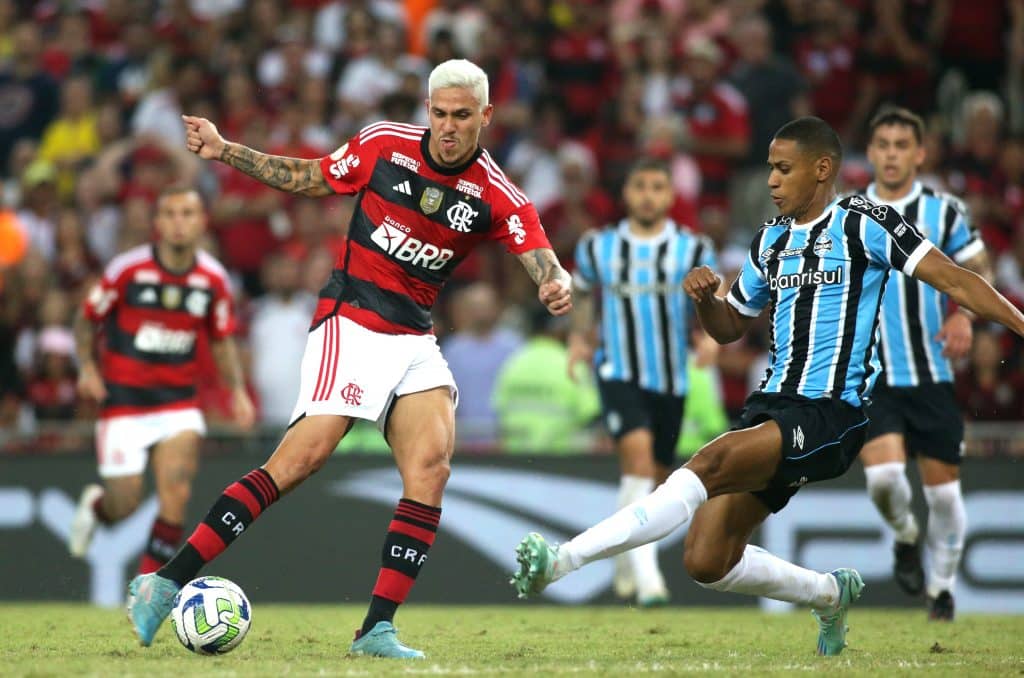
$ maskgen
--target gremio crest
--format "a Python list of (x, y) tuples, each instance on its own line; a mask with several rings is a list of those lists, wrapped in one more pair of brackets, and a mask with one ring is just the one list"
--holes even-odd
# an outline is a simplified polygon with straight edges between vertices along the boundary
[(440, 189), (433, 187), (426, 187), (422, 194), (419, 203), (420, 207), (424, 214), (431, 214), (435, 212), (441, 207), (443, 200), (443, 194)]

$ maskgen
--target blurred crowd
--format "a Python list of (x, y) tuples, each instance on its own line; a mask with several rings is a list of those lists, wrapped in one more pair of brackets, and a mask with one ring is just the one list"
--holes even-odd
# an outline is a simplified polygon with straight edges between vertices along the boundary
[[(737, 270), (756, 225), (774, 213), (765, 186), (767, 145), (775, 129), (796, 115), (818, 114), (840, 131), (848, 153), (841, 178), (846, 190), (864, 189), (871, 175), (863, 156), (865, 123), (883, 102), (909, 106), (928, 120), (925, 183), (963, 196), (995, 262), (999, 289), (1024, 304), (1024, 0), (250, 0), (0, 1), (0, 428), (30, 432), (44, 421), (89, 420), (95, 410), (76, 398), (71, 314), (114, 254), (150, 239), (154, 195), (169, 182), (192, 182), (209, 202), (210, 226), (206, 245), (233, 275), (252, 389), (268, 427), (285, 424), (297, 388), (298, 364), (315, 295), (326, 278), (352, 210), (351, 198), (294, 199), (217, 163), (199, 161), (185, 150), (181, 113), (209, 117), (229, 139), (282, 156), (317, 157), (330, 153), (363, 125), (381, 119), (425, 123), (426, 77), (433, 65), (452, 57), (471, 58), (489, 73), (495, 116), (481, 141), (536, 204), (553, 245), (568, 269), (580, 233), (622, 217), (619, 186), (627, 165), (641, 153), (669, 159), (678, 196), (673, 217), (713, 238), (727, 276)], [(505, 369), (541, 339), (544, 359), (557, 361), (562, 329), (537, 320), (532, 303), (536, 290), (513, 257), (485, 247), (460, 266), (436, 309), (436, 331), (462, 389), (460, 416), (468, 445), (493, 449), (516, 398), (495, 396), (504, 372), (542, 376), (551, 370)], [(969, 419), (1024, 420), (1024, 375), (1021, 344), (1005, 332), (978, 325), (972, 355), (959, 366), (958, 389)], [(709, 380), (727, 415), (733, 418), (763, 370), (768, 335), (764, 327), (723, 350)], [(203, 395), (212, 422), (227, 420), (227, 401), (211, 367)], [(584, 431), (597, 410), (582, 404), (560, 416), (565, 425)]]

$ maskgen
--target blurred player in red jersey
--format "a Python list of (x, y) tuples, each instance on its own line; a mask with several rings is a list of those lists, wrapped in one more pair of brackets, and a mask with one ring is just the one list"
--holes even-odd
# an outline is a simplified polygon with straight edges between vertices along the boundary
[(205, 159), (217, 159), (275, 188), (307, 196), (359, 194), (347, 238), (330, 279), (322, 290), (303, 359), (300, 392), (291, 425), (268, 462), (229, 486), (176, 556), (155, 574), (137, 577), (131, 584), (129, 615), (142, 644), (148, 646), (171, 606), (175, 593), (244, 531), (267, 507), (321, 467), (357, 418), (375, 421), (388, 441), (403, 481), (403, 493), (385, 537), (381, 566), (368, 613), (350, 648), (351, 654), (413, 659), (425, 655), (400, 643), (391, 619), (409, 592), (435, 538), (454, 444), (454, 414), (458, 390), (432, 333), (430, 311), (439, 291), (459, 262), (479, 243), (496, 239), (517, 256), (539, 288), (538, 297), (555, 316), (571, 310), (570, 277), (556, 259), (531, 201), (509, 181), (478, 142), (480, 131), (491, 120), (487, 77), (479, 67), (465, 60), (450, 60), (437, 66), (429, 77), (428, 128), (384, 121), (365, 128), (329, 156), (312, 161), (272, 156), (224, 140), (210, 121), (185, 115), (189, 149)]
[[(78, 388), (82, 396), (101, 402), (101, 413), (96, 425), (97, 456), (103, 485), (90, 484), (83, 490), (69, 536), (71, 555), (85, 557), (97, 524), (112, 524), (132, 514), (141, 503), (146, 462), (150, 459), (160, 507), (138, 570), (142, 574), (153, 572), (170, 559), (180, 544), (191, 483), (197, 469), (199, 442), (206, 429), (196, 398), (197, 363), (196, 348), (198, 333), (207, 332), (216, 364), (233, 391), (233, 413), (243, 429), (252, 426), (255, 411), (246, 391), (232, 334), (235, 323), (227, 273), (218, 261), (197, 246), (207, 221), (201, 197), (191, 188), (169, 188), (158, 199), (155, 220), (158, 242), (136, 247), (114, 258), (85, 302), (74, 327), (80, 368)], [(104, 340), (97, 348), (97, 329)]]

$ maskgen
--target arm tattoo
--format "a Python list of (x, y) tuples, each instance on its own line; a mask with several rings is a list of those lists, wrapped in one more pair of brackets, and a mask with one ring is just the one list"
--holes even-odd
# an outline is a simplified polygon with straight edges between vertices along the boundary
[(225, 143), (220, 160), (269, 186), (283, 191), (315, 197), (328, 195), (332, 192), (320, 169), (318, 160), (290, 158), (265, 154), (237, 143)]
[(519, 259), (530, 277), (538, 286), (548, 281), (562, 278), (566, 284), (570, 283), (569, 275), (560, 265), (553, 251), (549, 248), (538, 248), (519, 255)]

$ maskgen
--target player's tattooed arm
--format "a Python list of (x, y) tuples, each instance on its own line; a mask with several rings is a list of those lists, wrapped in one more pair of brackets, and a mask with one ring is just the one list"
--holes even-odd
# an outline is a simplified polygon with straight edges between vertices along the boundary
[(287, 192), (313, 197), (330, 195), (332, 191), (320, 169), (319, 160), (313, 159), (300, 159), (266, 154), (237, 143), (225, 142), (219, 160), (272, 187)]
[(571, 278), (568, 272), (562, 268), (553, 250), (549, 248), (537, 248), (521, 254), (518, 258), (531, 278), (538, 286), (546, 282), (558, 280), (564, 283), (567, 287), (571, 286)]
[(537, 248), (519, 255), (518, 258), (531, 278), (538, 286), (538, 296), (540, 300), (553, 315), (562, 315), (569, 312), (572, 308), (571, 277), (560, 264), (553, 250), (549, 248)]

